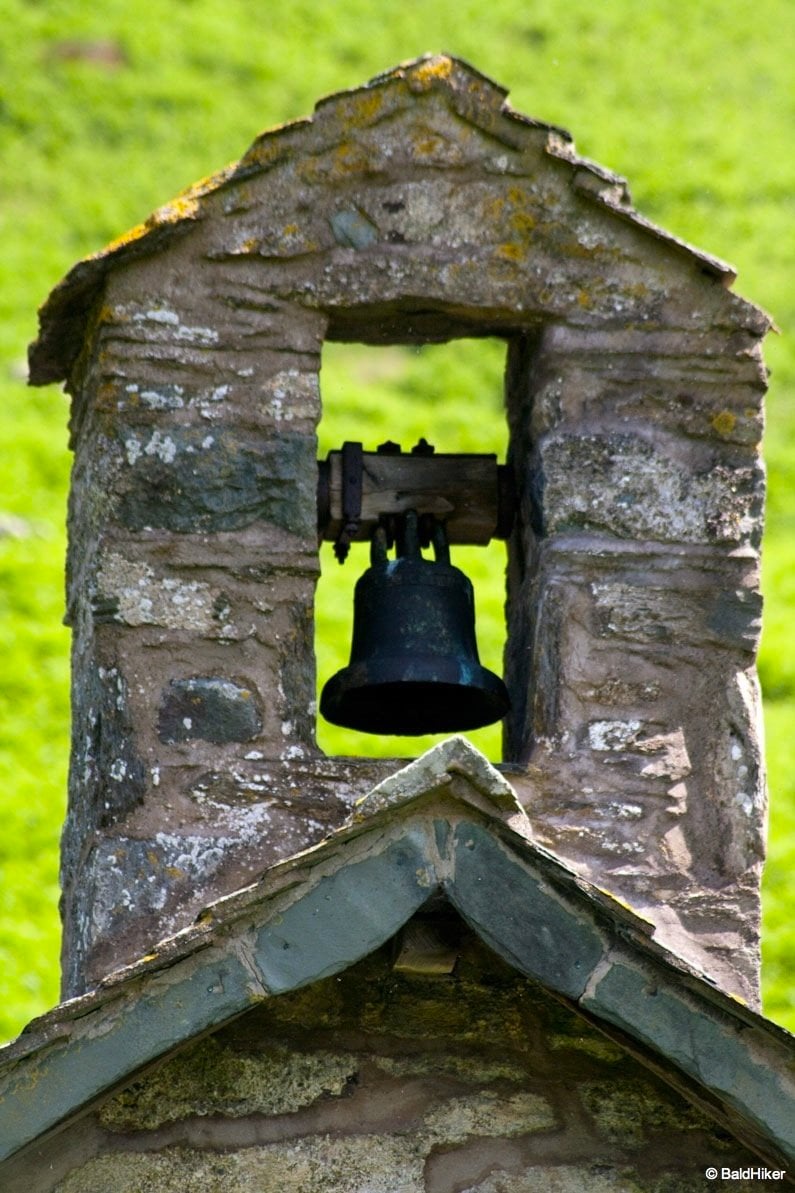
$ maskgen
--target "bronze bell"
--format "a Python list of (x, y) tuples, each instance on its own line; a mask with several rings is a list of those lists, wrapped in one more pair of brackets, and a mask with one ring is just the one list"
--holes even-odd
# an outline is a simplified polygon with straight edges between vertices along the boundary
[(434, 520), (432, 534), (435, 562), (421, 556), (417, 514), (411, 511), (405, 515), (398, 540), (397, 559), (387, 557), (387, 536), (384, 527), (377, 528), (371, 544), (371, 566), (357, 581), (354, 598), (354, 623), (350, 662), (324, 685), (320, 703), (321, 714), (331, 723), (371, 733), (410, 735), (475, 729), (502, 719), (510, 705), (504, 681), (480, 664), (475, 636), (474, 597), (471, 581), (449, 562), (449, 550), (444, 528)]

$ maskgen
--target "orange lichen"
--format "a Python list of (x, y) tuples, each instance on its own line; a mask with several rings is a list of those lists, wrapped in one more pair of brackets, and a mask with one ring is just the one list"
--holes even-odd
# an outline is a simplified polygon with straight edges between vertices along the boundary
[(593, 301), (591, 296), (584, 288), (577, 291), (577, 301), (580, 307), (587, 309), (593, 305)]
[(522, 238), (528, 238), (536, 226), (537, 220), (529, 211), (521, 210), (513, 213), (510, 219), (511, 226), (519, 233)]
[(722, 411), (711, 418), (710, 422), (712, 427), (719, 435), (726, 436), (730, 435), (735, 428), (737, 421), (736, 415), (730, 411)]
[(286, 152), (281, 141), (274, 138), (272, 133), (267, 133), (255, 142), (241, 160), (242, 164), (249, 165), (255, 165), (265, 168), (271, 165)]
[(296, 167), (296, 173), (302, 181), (311, 184), (320, 183), (328, 172), (328, 162), (322, 157), (314, 156), (306, 158), (304, 161), (299, 162)]
[(369, 124), (377, 117), (384, 104), (384, 96), (382, 90), (371, 90), (360, 94), (341, 104), (340, 115), (342, 120), (353, 126), (361, 126)]
[[(96, 408), (103, 411), (108, 411), (116, 408), (117, 404), (117, 386), (112, 382), (107, 380), (100, 383), (97, 389), (96, 398)], [(136, 406), (139, 402), (139, 396), (137, 392), (127, 394), (127, 404), (131, 406)]]
[(335, 149), (330, 173), (331, 177), (339, 177), (356, 173), (366, 173), (370, 165), (370, 157), (364, 147), (355, 142), (345, 141)]
[(100, 259), (116, 252), (127, 245), (146, 236), (150, 230), (149, 221), (135, 225), (132, 229), (121, 234), (101, 249), (91, 254), (87, 259), (92, 260)]
[(146, 221), (147, 225), (154, 227), (164, 223), (178, 222), (183, 219), (191, 218), (197, 214), (199, 207), (198, 198), (192, 193), (177, 197), (161, 207)]
[(520, 260), (524, 254), (524, 250), (522, 246), (515, 242), (508, 242), (498, 246), (496, 253), (497, 256), (504, 259), (514, 261)]
[(425, 61), (416, 66), (409, 74), (410, 81), (420, 90), (429, 90), (435, 81), (448, 79), (451, 75), (453, 70), (453, 63), (451, 59), (444, 56), (440, 56)]
[(416, 142), (414, 146), (415, 152), (418, 156), (430, 156), (436, 153), (443, 147), (444, 143), (443, 139), (439, 137), (434, 137), (426, 137)]
[(514, 185), (510, 187), (507, 193), (508, 200), (515, 206), (521, 206), (526, 205), (529, 201), (529, 197), (526, 191), (522, 188)]
[(197, 217), (199, 209), (199, 199), (209, 191), (214, 189), (227, 175), (229, 171), (223, 171), (202, 180), (159, 208), (142, 223), (138, 224), (113, 240), (99, 251), (91, 255), (88, 259), (100, 259), (113, 254), (129, 244), (145, 237), (153, 230), (164, 225), (173, 224)]

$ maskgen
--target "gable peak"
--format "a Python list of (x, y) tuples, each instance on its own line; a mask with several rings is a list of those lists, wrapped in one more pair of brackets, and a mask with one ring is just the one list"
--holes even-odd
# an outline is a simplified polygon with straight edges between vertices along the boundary
[(529, 835), (529, 821), (513, 789), (505, 778), (464, 735), (455, 735), (436, 745), (376, 786), (355, 804), (354, 819), (359, 823), (377, 814), (410, 806), (429, 796), (443, 795), (510, 823), (513, 829), (523, 835)]

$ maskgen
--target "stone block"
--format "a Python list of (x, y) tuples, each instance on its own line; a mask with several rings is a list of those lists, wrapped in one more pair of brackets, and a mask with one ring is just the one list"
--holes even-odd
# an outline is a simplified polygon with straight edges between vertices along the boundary
[(221, 1188), (227, 1193), (246, 1193), (254, 1188), (260, 1193), (363, 1193), (424, 1193), (423, 1160), (420, 1147), (409, 1138), (372, 1135), (354, 1135), (343, 1138), (322, 1136), (291, 1140), (224, 1153), (188, 1147), (171, 1147), (157, 1153), (122, 1153), (97, 1157), (72, 1174), (59, 1186), (56, 1193), (139, 1193), (144, 1188), (161, 1193), (213, 1193)]
[(315, 437), (283, 431), (277, 438), (222, 425), (189, 427), (175, 425), (141, 434), (140, 429), (119, 428), (118, 434), (125, 452), (129, 470), (118, 500), (117, 517), (128, 530), (163, 529), (181, 534), (238, 530), (261, 520), (305, 538), (315, 536)]
[(302, 1053), (279, 1043), (268, 1045), (256, 1054), (242, 1054), (218, 1043), (214, 1036), (195, 1045), (164, 1064), (144, 1080), (134, 1082), (122, 1092), (104, 1104), (99, 1113), (100, 1124), (115, 1132), (134, 1132), (152, 1130), (190, 1116), (219, 1115), (235, 1118), (251, 1115), (272, 1115), (291, 1114), (310, 1106), (319, 1099), (340, 1096), (355, 1077), (359, 1059), (352, 1054), (324, 1051)]
[(749, 1064), (745, 1042), (740, 1042), (737, 1026), (716, 1013), (712, 1017), (691, 1005), (686, 994), (658, 989), (653, 979), (640, 968), (630, 963), (615, 962), (582, 998), (583, 1006), (653, 1047), (703, 1084), (711, 1088), (730, 1105), (742, 1080), (744, 1114), (754, 1116), (767, 1135), (775, 1138), (783, 1154), (795, 1147), (795, 1124), (784, 1101), (777, 1096), (777, 1079), (761, 1055), (757, 1064)]
[[(591, 972), (601, 958), (605, 944), (589, 919), (572, 908), (547, 882), (525, 870), (501, 848), (490, 833), (474, 824), (464, 824), (455, 833), (455, 884), (450, 887), (450, 898), (460, 912), (493, 947), (521, 970), (546, 986), (576, 999), (582, 994)], [(495, 883), (501, 891), (499, 902), (494, 899)], [(499, 928), (499, 945), (495, 940), (497, 924)]]
[[(289, 908), (278, 920), (264, 928), (257, 937), (256, 956), (268, 987), (274, 994), (341, 970), (372, 951), (393, 935), (432, 893), (432, 885), (426, 872), (429, 847), (424, 830), (414, 828), (379, 854), (364, 859), (320, 880), (312, 894)], [(324, 906), (322, 921), (317, 917), (320, 905)]]
[(218, 744), (249, 741), (257, 737), (262, 728), (262, 715), (258, 698), (251, 687), (229, 679), (199, 676), (187, 679), (175, 679), (163, 693), (158, 714), (158, 735), (165, 744), (199, 739)]
[(542, 507), (545, 532), (552, 534), (575, 528), (604, 531), (621, 538), (688, 543), (760, 543), (762, 522), (763, 476), (755, 458), (733, 467), (723, 463), (706, 465), (670, 453), (649, 438), (615, 432), (606, 434), (555, 435), (542, 442), (540, 452), (543, 481)]

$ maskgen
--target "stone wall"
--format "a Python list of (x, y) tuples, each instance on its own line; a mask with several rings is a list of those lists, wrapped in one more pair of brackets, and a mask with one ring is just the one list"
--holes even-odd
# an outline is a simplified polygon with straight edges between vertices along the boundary
[[(339, 976), (275, 999), (155, 1068), (100, 1107), (90, 1121), (57, 1136), (41, 1151), (37, 1177), (25, 1176), (24, 1193), (132, 1193), (144, 1188), (164, 1193), (243, 1193), (255, 1188), (262, 1193), (478, 1193), (689, 1193), (704, 1189), (704, 1170), (711, 1165), (736, 1170), (762, 1164), (714, 1123), (578, 1015), (512, 971), (465, 931), (454, 976), (434, 977), (395, 971), (391, 945)], [(737, 1180), (731, 1186), (739, 1191), (781, 1187), (779, 1183)], [(6, 1187), (10, 1193), (23, 1193), (11, 1166)]]
[(508, 349), (506, 404), (521, 507), (509, 552), (507, 680), (515, 707), (506, 728), (505, 763), (543, 841), (654, 919), (670, 945), (745, 998), (755, 1000), (764, 796), (754, 658), (759, 626), (758, 558), (763, 480), (758, 458), (764, 373), (758, 346), (768, 320), (726, 290), (729, 269), (682, 246), (635, 215), (622, 180), (576, 157), (564, 133), (510, 112), (501, 89), (460, 63), (444, 57), (403, 67), (355, 92), (321, 102), (313, 118), (263, 135), (235, 168), (179, 200), (66, 280), (45, 311), (37, 377), (70, 370), (75, 466), (70, 515), (69, 606), (74, 633), (73, 760), (63, 859), (65, 993), (73, 993), (189, 921), (202, 905), (323, 835), (392, 764), (325, 758), (314, 744), (315, 427), (320, 411), (319, 362), (323, 339), (415, 344), (473, 335), (503, 336)]
[(698, 331), (625, 328), (608, 331), (555, 326), (527, 346), (514, 347), (508, 390), (517, 407), (514, 443), (525, 509), (512, 560), (507, 661), (509, 687), (527, 694), (508, 729), (509, 755), (527, 762), (526, 778), (515, 777), (541, 840), (654, 919), (661, 939), (746, 997), (756, 988), (758, 959), (758, 888), (766, 815), (760, 696), (753, 663), (761, 624), (759, 569), (763, 481), (758, 449), (764, 378), (751, 336), (719, 326)]

